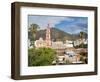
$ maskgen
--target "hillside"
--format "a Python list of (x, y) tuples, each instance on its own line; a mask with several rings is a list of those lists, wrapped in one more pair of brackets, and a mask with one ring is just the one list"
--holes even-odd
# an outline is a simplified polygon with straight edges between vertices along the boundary
[[(55, 41), (60, 40), (61, 41), (65, 41), (67, 39), (68, 40), (72, 40), (79, 39), (79, 34), (75, 34), (73, 35), (65, 32), (56, 28), (52, 28), (50, 29), (51, 31), (51, 35), (50, 33), (51, 37), (51, 40)], [(38, 40), (41, 36), (44, 40), (46, 36), (46, 30), (39, 30), (36, 34), (36, 40)], [(85, 37), (87, 37), (87, 34), (85, 32)]]

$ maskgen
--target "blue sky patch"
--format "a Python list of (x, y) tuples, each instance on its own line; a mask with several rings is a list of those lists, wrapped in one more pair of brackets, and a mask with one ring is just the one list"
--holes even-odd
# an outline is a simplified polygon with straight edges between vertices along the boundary
[(30, 24), (34, 23), (39, 25), (40, 27), (40, 29), (46, 29), (48, 24), (51, 26), (49, 27), (54, 27), (59, 29), (65, 32), (72, 34), (76, 34), (80, 32), (81, 31), (87, 32), (88, 26), (88, 17), (76, 17), (72, 16), (74, 17), (66, 16), (45, 16), (39, 15), (41, 16), (37, 15), (29, 15), (28, 17), (29, 25), (30, 27)]

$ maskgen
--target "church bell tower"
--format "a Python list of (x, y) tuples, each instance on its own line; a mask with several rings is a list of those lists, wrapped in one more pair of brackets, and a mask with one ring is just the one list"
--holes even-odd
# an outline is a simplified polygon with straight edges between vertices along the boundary
[(50, 28), (49, 23), (46, 30), (46, 47), (51, 47), (51, 39), (50, 32)]

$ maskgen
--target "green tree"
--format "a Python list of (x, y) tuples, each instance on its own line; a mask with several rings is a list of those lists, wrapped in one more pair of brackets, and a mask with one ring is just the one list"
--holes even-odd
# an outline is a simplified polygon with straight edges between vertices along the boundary
[(31, 66), (41, 66), (52, 65), (52, 63), (56, 56), (56, 54), (55, 50), (54, 50), (50, 48), (43, 48), (33, 49), (34, 48), (28, 50), (28, 65)]
[(83, 44), (84, 32), (81, 31), (80, 33), (81, 45), (82, 49), (83, 47), (83, 45), (85, 44)]
[(81, 52), (80, 55), (80, 61), (84, 62), (82, 63), (87, 63), (88, 61), (88, 53), (86, 52)]
[(34, 46), (34, 42), (36, 35), (36, 33), (40, 27), (38, 26), (40, 25), (35, 24), (31, 24), (28, 30), (28, 37), (31, 43), (31, 46), (35, 47)]
[(84, 36), (84, 32), (81, 31), (80, 33), (80, 37), (82, 40)]

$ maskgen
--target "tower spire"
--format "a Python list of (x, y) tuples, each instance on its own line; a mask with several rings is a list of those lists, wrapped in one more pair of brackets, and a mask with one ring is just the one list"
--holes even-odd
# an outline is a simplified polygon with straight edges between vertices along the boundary
[(48, 23), (46, 31), (46, 43), (47, 47), (50, 47), (51, 45), (51, 40), (50, 31), (50, 27)]

